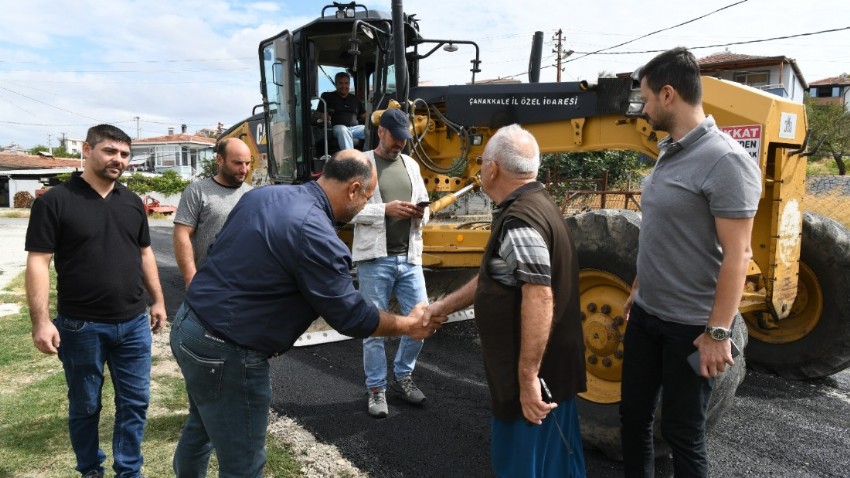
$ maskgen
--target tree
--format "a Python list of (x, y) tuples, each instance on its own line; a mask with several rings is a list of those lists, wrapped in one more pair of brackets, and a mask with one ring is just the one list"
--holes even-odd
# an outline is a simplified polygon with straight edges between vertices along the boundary
[(190, 180), (184, 180), (180, 174), (172, 170), (167, 170), (160, 175), (149, 178), (152, 190), (159, 192), (165, 195), (171, 195), (180, 193), (190, 184)]
[[(79, 153), (71, 153), (66, 150), (63, 146), (52, 148), (52, 153), (51, 153), (54, 157), (71, 158), (79, 158)], [(36, 146), (28, 150), (28, 154), (37, 155), (41, 152), (50, 152), (50, 150), (47, 146), (41, 145), (36, 145)]]
[(609, 186), (621, 187), (630, 176), (641, 166), (638, 153), (634, 151), (618, 151), (609, 150), (605, 151), (549, 154), (542, 155), (541, 164), (538, 174), (538, 181), (545, 182), (550, 181), (554, 184), (550, 189), (550, 194), (558, 201), (563, 198), (565, 191), (574, 188), (562, 182), (572, 179), (600, 179), (607, 170), (608, 174), (608, 182)]
[[(158, 176), (147, 176), (137, 172), (129, 175), (124, 175), (120, 180), (128, 189), (141, 196), (151, 192), (158, 192), (168, 196), (180, 193), (189, 185), (191, 181), (185, 180), (175, 171), (166, 171)], [(63, 182), (66, 181), (72, 176), (69, 173), (56, 176)]]
[(638, 153), (633, 151), (610, 151), (603, 151), (572, 153), (548, 154), (543, 155), (539, 170), (538, 179), (544, 181), (549, 177), (553, 181), (560, 181), (568, 179), (600, 179), (604, 172), (608, 170), (609, 184), (618, 184), (623, 182), (640, 166)]
[(202, 168), (201, 172), (196, 175), (200, 178), (211, 178), (216, 176), (218, 172), (218, 168), (217, 161), (214, 159), (202, 162)]
[(128, 176), (123, 176), (122, 181), (126, 187), (140, 196), (144, 195), (154, 190), (151, 184), (150, 178), (136, 172)]
[(809, 125), (812, 132), (810, 141), (816, 144), (825, 136), (821, 149), (830, 153), (837, 164), (840, 176), (846, 175), (846, 167), (842, 158), (850, 154), (850, 115), (841, 103), (817, 103), (807, 96), (805, 100)]

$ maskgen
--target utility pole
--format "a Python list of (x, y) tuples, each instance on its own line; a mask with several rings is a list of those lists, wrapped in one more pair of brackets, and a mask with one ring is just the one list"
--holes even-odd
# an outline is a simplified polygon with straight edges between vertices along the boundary
[(563, 37), (563, 32), (560, 28), (556, 33), (553, 39), (556, 43), (556, 48), (551, 52), (556, 53), (556, 65), (552, 65), (557, 67), (557, 82), (561, 82), (561, 74), (563, 70), (562, 61), (564, 60), (574, 53), (573, 49), (565, 51), (563, 47), (564, 38)]
[(48, 139), (47, 143), (48, 148), (48, 152), (52, 155), (52, 147), (51, 143), (52, 139), (52, 135), (50, 134), (48, 134)]
[(560, 28), (555, 34), (556, 48), (552, 53), (556, 53), (556, 67), (557, 71), (556, 76), (556, 81), (561, 83), (561, 74), (562, 70), (561, 61), (562, 44), (563, 36), (563, 32)]
[(140, 128), (139, 123), (140, 117), (138, 116), (134, 117), (134, 118), (136, 122), (137, 130), (137, 134), (136, 139), (140, 139)]

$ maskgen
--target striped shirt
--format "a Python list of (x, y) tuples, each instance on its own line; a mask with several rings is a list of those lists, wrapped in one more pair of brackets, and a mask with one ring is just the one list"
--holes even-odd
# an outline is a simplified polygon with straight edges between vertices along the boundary
[(505, 222), (497, 251), (488, 264), (488, 270), (493, 280), (504, 285), (512, 287), (528, 283), (551, 286), (551, 270), (549, 250), (542, 236), (532, 227), (521, 220), (509, 217)]

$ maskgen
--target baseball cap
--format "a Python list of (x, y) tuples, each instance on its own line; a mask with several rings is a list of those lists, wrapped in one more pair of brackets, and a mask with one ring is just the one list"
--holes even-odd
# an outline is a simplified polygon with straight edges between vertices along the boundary
[(380, 126), (390, 131), (394, 139), (412, 139), (409, 129), (409, 122), (406, 114), (399, 109), (391, 109), (384, 110), (380, 120)]

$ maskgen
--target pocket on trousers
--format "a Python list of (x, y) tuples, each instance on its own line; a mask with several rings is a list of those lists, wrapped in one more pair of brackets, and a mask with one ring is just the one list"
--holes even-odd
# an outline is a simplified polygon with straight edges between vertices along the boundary
[(246, 368), (267, 368), (269, 364), (268, 361), (268, 357), (265, 355), (253, 352), (249, 352), (245, 357), (244, 362)]
[(178, 345), (183, 358), (180, 362), (180, 367), (183, 373), (186, 384), (187, 391), (197, 403), (219, 399), (221, 394), (222, 379), (226, 360), (219, 358), (207, 358), (195, 353), (188, 348), (184, 342)]
[(57, 327), (64, 331), (71, 332), (73, 333), (82, 331), (87, 325), (86, 321), (79, 320), (65, 317), (60, 317), (55, 320), (58, 322)]

